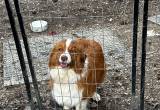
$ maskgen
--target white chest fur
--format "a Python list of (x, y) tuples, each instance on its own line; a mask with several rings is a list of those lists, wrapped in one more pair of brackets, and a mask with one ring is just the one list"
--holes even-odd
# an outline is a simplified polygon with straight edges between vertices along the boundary
[(52, 93), (53, 98), (57, 101), (58, 104), (65, 106), (71, 107), (75, 106), (80, 103), (82, 96), (82, 90), (79, 90), (77, 85), (76, 82), (76, 81), (80, 79), (80, 75), (76, 74), (74, 70), (72, 69), (62, 69), (61, 67), (57, 67), (55, 68), (50, 70), (50, 75), (51, 77), (54, 81)]

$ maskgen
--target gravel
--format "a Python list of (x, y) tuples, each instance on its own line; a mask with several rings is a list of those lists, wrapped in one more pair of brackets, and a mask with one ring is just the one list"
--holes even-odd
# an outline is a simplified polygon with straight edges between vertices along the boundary
[[(140, 73), (141, 38), (142, 20), (141, 22), (143, 7), (143, 1), (140, 1), (140, 12), (138, 40), (137, 77), (137, 83), (136, 87), (137, 97), (131, 97), (131, 51), (132, 21), (133, 1), (129, 0), (115, 0), (114, 2), (111, 0), (88, 0), (84, 1), (74, 0), (60, 0), (57, 2), (50, 0), (36, 0), (29, 2), (26, 0), (20, 0), (20, 6), (24, 20), (26, 32), (28, 37), (32, 53), (33, 61), (35, 65), (36, 74), (40, 82), (38, 84), (43, 105), (44, 110), (62, 110), (52, 99), (50, 95), (50, 91), (45, 81), (47, 72), (47, 57), (52, 44), (56, 41), (64, 38), (72, 31), (80, 35), (85, 36), (88, 38), (95, 39), (102, 44), (105, 54), (106, 61), (108, 65), (108, 73), (105, 81), (100, 88), (96, 89), (102, 97), (102, 100), (96, 104), (91, 101), (89, 107), (96, 110), (128, 110), (132, 107), (137, 108), (139, 107)], [(0, 31), (0, 101), (0, 109), (8, 110), (12, 109), (19, 110), (23, 110), (28, 103), (25, 87), (23, 84), (19, 63), (16, 52), (9, 23), (3, 0), (0, 0), (0, 17), (1, 15), (0, 24), (1, 24)], [(146, 73), (145, 98), (145, 110), (158, 110), (160, 103), (160, 82), (158, 79), (160, 71), (159, 59), (160, 51), (159, 46), (160, 36), (152, 36), (147, 39), (147, 50)], [(49, 27), (47, 31), (42, 33), (32, 33), (28, 24), (37, 19), (41, 19), (45, 20), (49, 23)], [(158, 0), (150, 0), (149, 9), (149, 16), (157, 15), (160, 9), (158, 5), (160, 1)], [(157, 25), (149, 22), (148, 27), (150, 29), (157, 33), (160, 33), (160, 27)], [(35, 99), (35, 92), (31, 83), (32, 94)], [(54, 34), (53, 36), (48, 36), (48, 32)], [(14, 81), (10, 82), (9, 78), (14, 79)], [(5, 83), (10, 86), (4, 86)], [(19, 79), (16, 78), (18, 74)], [(2, 77), (9, 77), (6, 79)], [(10, 54), (13, 58), (9, 57)], [(12, 85), (15, 83), (16, 81), (16, 85)], [(16, 17), (15, 11), (14, 16)]]

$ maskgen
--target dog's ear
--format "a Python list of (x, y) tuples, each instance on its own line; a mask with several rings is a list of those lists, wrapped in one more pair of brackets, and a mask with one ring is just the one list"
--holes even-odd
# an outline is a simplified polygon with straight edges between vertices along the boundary
[(56, 60), (54, 59), (57, 59), (57, 53), (55, 47), (51, 50), (51, 51), (49, 55), (48, 63), (48, 67), (51, 67), (56, 64)]
[(52, 58), (54, 53), (53, 52), (54, 49), (52, 49), (49, 55), (48, 66), (49, 67), (53, 66), (52, 65)]

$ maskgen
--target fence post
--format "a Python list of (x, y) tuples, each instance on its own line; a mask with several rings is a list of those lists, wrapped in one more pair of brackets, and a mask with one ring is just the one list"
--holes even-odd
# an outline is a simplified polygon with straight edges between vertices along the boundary
[(39, 110), (42, 110), (42, 106), (41, 99), (38, 86), (37, 79), (35, 74), (34, 67), (32, 61), (32, 57), (30, 49), (28, 44), (28, 40), (25, 32), (23, 19), (21, 14), (19, 6), (19, 2), (18, 0), (14, 0), (14, 3), (17, 15), (20, 28), (21, 33), (23, 40), (26, 53), (28, 61), (30, 72), (31, 72), (32, 80), (35, 92), (37, 100), (37, 102)]
[(140, 89), (141, 87), (140, 92), (140, 110), (144, 110), (144, 97), (145, 83), (145, 70), (146, 56), (146, 48), (147, 34), (147, 30), (148, 16), (148, 0), (144, 0), (143, 16), (143, 21), (142, 36), (142, 47), (141, 62), (141, 85)]
[(136, 65), (137, 51), (137, 39), (138, 25), (138, 21), (139, 7), (139, 0), (134, 0), (134, 9), (133, 24), (133, 38), (132, 36), (133, 40), (132, 45), (133, 45), (132, 52), (132, 95), (135, 96), (136, 92)]
[(29, 103), (30, 103), (31, 107), (32, 110), (34, 110), (34, 106), (33, 99), (31, 94), (31, 90), (29, 81), (27, 73), (27, 71), (24, 58), (20, 42), (16, 28), (15, 24), (15, 20), (14, 19), (12, 10), (10, 4), (8, 0), (5, 0), (5, 3), (9, 19), (13, 35), (17, 51), (20, 62), (20, 64), (23, 76), (26, 89)]
[(131, 109), (133, 110), (137, 110), (139, 108), (138, 103), (138, 99), (136, 95), (136, 69), (137, 53), (137, 41), (138, 25), (139, 9), (139, 0), (134, 0), (134, 6), (133, 21), (133, 27), (132, 42), (132, 90), (131, 88), (132, 96)]

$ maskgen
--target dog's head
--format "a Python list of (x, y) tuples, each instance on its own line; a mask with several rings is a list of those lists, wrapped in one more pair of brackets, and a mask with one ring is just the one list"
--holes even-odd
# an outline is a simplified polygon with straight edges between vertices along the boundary
[(63, 68), (76, 68), (78, 69), (83, 68), (86, 58), (85, 52), (84, 50), (84, 46), (80, 43), (83, 43), (78, 41), (79, 40), (66, 39), (64, 40), (62, 40), (56, 43), (56, 44), (53, 48), (50, 55), (49, 62), (49, 67), (51, 68), (57, 66)]

